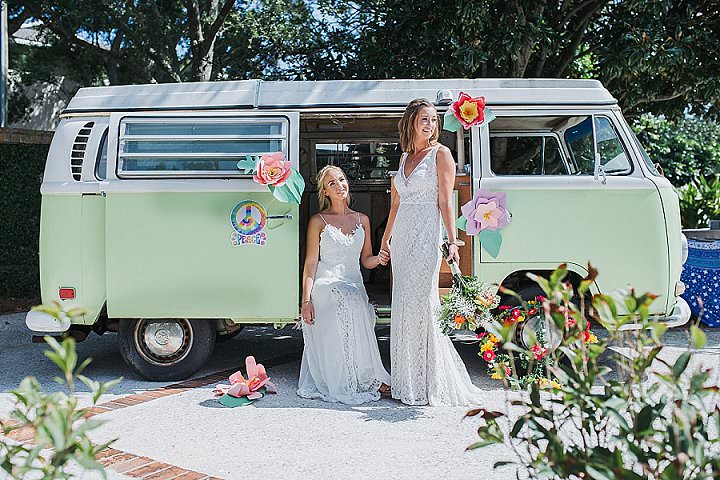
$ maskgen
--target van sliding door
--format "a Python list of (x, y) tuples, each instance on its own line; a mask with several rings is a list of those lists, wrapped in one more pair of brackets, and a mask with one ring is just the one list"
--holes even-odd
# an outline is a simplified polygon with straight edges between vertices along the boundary
[(251, 175), (237, 169), (237, 162), (249, 156), (281, 151), (296, 169), (299, 161), (298, 136), (299, 113), (295, 112), (228, 112), (163, 114), (147, 112), (112, 116), (107, 181), (102, 185), (106, 195), (108, 316), (118, 318), (230, 318), (243, 322), (292, 321), (298, 312), (298, 204), (278, 201), (266, 186), (256, 183)]

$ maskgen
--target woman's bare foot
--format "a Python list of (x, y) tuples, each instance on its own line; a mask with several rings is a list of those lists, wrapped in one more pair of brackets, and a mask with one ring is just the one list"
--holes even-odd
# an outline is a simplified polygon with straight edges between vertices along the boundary
[(389, 396), (391, 393), (391, 388), (388, 384), (382, 383), (378, 390), (378, 391), (381, 395), (382, 396)]

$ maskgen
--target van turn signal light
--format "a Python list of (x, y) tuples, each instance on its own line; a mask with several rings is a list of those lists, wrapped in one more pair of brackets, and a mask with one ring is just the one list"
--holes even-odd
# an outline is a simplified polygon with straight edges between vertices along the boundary
[(75, 288), (59, 288), (59, 298), (62, 300), (74, 299), (75, 297)]

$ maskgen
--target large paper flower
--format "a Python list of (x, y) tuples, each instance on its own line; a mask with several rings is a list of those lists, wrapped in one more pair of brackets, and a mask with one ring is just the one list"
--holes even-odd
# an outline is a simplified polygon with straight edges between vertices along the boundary
[(228, 396), (236, 398), (240, 398), (244, 397), (248, 402), (258, 399), (264, 396), (265, 389), (270, 389), (270, 391), (276, 391), (275, 387), (270, 381), (262, 364), (257, 364), (253, 356), (248, 356), (246, 359), (246, 371), (249, 378), (245, 379), (240, 371), (236, 372), (229, 377), (230, 385), (224, 384), (218, 384), (214, 391), (215, 395), (220, 396)]
[(488, 192), (481, 189), (475, 192), (474, 199), (461, 207), (461, 212), (466, 221), (465, 229), (468, 235), (475, 235), (484, 230), (497, 230), (508, 225), (510, 221), (510, 217), (506, 207), (506, 194), (503, 192)]
[(265, 185), (279, 187), (285, 184), (292, 172), (290, 162), (285, 160), (285, 155), (281, 152), (274, 152), (276, 153), (262, 155), (257, 165), (257, 170), (253, 177), (256, 182)]
[(485, 97), (476, 97), (474, 98), (464, 92), (460, 92), (458, 99), (452, 103), (450, 109), (457, 119), (458, 119), (465, 129), (468, 129), (473, 126), (483, 123), (485, 116)]

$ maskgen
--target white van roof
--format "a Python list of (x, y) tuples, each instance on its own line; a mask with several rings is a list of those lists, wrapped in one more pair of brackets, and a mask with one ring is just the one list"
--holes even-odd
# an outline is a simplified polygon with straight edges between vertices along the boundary
[(450, 93), (455, 100), (460, 90), (474, 96), (484, 96), (488, 105), (613, 105), (618, 103), (599, 81), (582, 79), (447, 79), (391, 80), (274, 81), (253, 80), (135, 85), (81, 88), (69, 103), (64, 113), (152, 110), (203, 109), (267, 109), (286, 108), (301, 109), (343, 107), (404, 107), (411, 99), (423, 97), (435, 102), (441, 92)]

